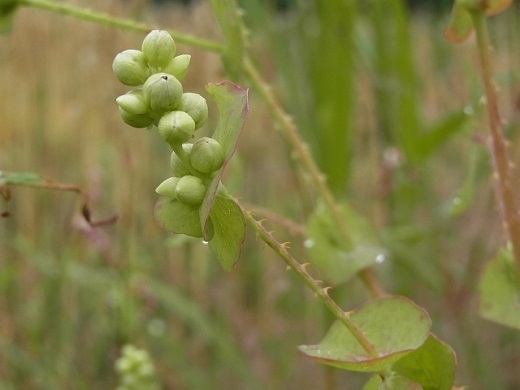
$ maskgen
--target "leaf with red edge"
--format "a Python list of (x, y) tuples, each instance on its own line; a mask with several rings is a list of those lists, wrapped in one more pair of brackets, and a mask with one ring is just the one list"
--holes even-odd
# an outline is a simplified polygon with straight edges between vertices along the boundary
[(248, 103), (248, 90), (228, 81), (226, 81), (216, 84), (209, 84), (206, 88), (208, 92), (215, 99), (219, 113), (219, 120), (213, 138), (218, 141), (224, 150), (225, 158), (224, 164), (215, 174), (208, 188), (207, 192), (200, 209), (200, 223), (203, 228), (205, 239), (209, 239), (210, 232), (207, 224), (220, 181), (224, 168), (231, 158), (236, 148), (236, 145), (247, 116), (249, 108)]
[(378, 353), (376, 357), (368, 355), (344, 324), (338, 321), (334, 323), (323, 340), (318, 345), (309, 345), (299, 346), (300, 350), (308, 356), (321, 363), (352, 371), (379, 372), (390, 368), (393, 364), (404, 356), (420, 347), (429, 336), (431, 322), (426, 312), (409, 300), (403, 297), (387, 297), (371, 301), (350, 314), (351, 319), (375, 348)]

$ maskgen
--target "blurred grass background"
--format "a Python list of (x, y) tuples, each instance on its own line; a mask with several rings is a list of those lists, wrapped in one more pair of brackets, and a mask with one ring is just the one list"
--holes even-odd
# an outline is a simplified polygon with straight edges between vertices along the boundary
[[(0, 210), (11, 214), (0, 220), (0, 389), (111, 389), (118, 383), (113, 367), (123, 344), (132, 343), (149, 351), (165, 389), (359, 389), (366, 377), (318, 366), (298, 353), (297, 345), (319, 341), (331, 320), (317, 301), (252, 234), (248, 235), (239, 264), (233, 272), (225, 274), (200, 240), (173, 237), (157, 227), (153, 218), (156, 186), (169, 175), (169, 150), (156, 134), (126, 126), (119, 118), (114, 99), (127, 90), (111, 74), (113, 56), (126, 48), (138, 48), (144, 37), (32, 9), (21, 9), (12, 34), (0, 37), (0, 170), (34, 172), (51, 179), (78, 184), (89, 192), (94, 221), (117, 213), (118, 223), (104, 228), (91, 228), (80, 215), (80, 200), (73, 194), (13, 187), (10, 202), (0, 201)], [(476, 284), (483, 264), (494, 255), (503, 238), (493, 198), (489, 157), (481, 141), (488, 134), (473, 42), (454, 48), (441, 37), (447, 14), (429, 9), (410, 12), (403, 1), (293, 1), (281, 11), (274, 2), (243, 0), (254, 56), (293, 116), (335, 192), (353, 204), (377, 226), (391, 255), (377, 270), (387, 290), (410, 297), (431, 314), (434, 332), (455, 349), (458, 359), (457, 383), (476, 389), (519, 389), (520, 336), (513, 331), (482, 320), (476, 314)], [(225, 184), (247, 203), (269, 208), (302, 224), (314, 206), (314, 194), (266, 110), (252, 90), (250, 115)], [(497, 75), (514, 161), (518, 161), (520, 18), (517, 7), (493, 19), (492, 27)], [(221, 36), (208, 4), (202, 0), (188, 7), (164, 3), (159, 9), (143, 1), (75, 1), (80, 5), (213, 39)], [(178, 52), (192, 54), (192, 65), (184, 83), (185, 89), (206, 96), (203, 85), (226, 78), (218, 56), (178, 44)], [(343, 307), (352, 307), (368, 298), (357, 281), (332, 290)], [(304, 260), (303, 237), (293, 237), (281, 227), (273, 226), (280, 241), (290, 240), (295, 254)], [(211, 132), (214, 116), (203, 131)]]

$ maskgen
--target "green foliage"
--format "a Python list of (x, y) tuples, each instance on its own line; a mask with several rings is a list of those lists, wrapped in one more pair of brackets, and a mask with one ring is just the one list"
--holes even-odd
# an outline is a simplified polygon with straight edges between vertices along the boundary
[(481, 316), (487, 319), (513, 328), (520, 329), (520, 312), (519, 308), (520, 290), (520, 274), (515, 265), (510, 246), (509, 248), (501, 250), (499, 254), (491, 261), (486, 266), (479, 285), (480, 299), (479, 308), (479, 312)]
[(394, 363), (407, 354), (420, 347), (425, 341), (429, 334), (431, 322), (425, 311), (409, 301), (400, 297), (390, 297), (371, 301), (360, 308), (351, 312), (350, 316), (352, 320), (368, 338), (375, 347), (377, 356), (368, 356), (344, 325), (338, 322), (334, 323), (323, 340), (319, 344), (310, 346), (300, 346), (301, 351), (315, 360), (322, 363), (349, 370), (367, 372), (379, 372), (390, 368)]
[[(212, 0), (213, 13), (223, 32), (222, 43), (150, 27), (52, 1), (28, 0), (19, 3), (148, 34), (138, 50), (125, 51), (114, 60), (114, 71), (119, 81), (136, 88), (116, 99), (123, 122), (161, 134), (173, 151), (169, 179), (166, 145), (146, 132), (121, 133), (111, 119), (117, 106), (105, 110), (104, 88), (109, 101), (122, 92), (110, 89), (113, 79), (85, 83), (86, 57), (75, 43), (67, 58), (82, 58), (81, 66), (50, 62), (58, 77), (36, 77), (24, 68), (35, 58), (12, 67), (5, 65), (16, 59), (16, 52), (0, 52), (0, 65), (9, 69), (0, 81), (15, 95), (4, 98), (7, 108), (29, 99), (35, 111), (9, 117), (0, 132), (9, 149), (0, 155), (0, 164), (41, 165), (46, 175), (56, 160), (54, 177), (75, 177), (74, 183), (86, 180), (78, 173), (101, 172), (102, 183), (93, 186), (91, 202), (102, 209), (119, 207), (120, 220), (114, 229), (91, 221), (88, 210), (74, 217), (48, 194), (28, 199), (19, 186), (83, 192), (82, 188), (49, 181), (34, 173), (0, 172), (2, 211), (0, 266), (0, 286), (7, 322), (0, 335), (2, 388), (116, 388), (114, 361), (122, 344), (139, 344), (150, 354), (144, 360), (157, 362), (157, 371), (138, 368), (136, 364), (117, 365), (119, 373), (129, 376), (124, 388), (156, 388), (155, 375), (169, 388), (322, 388), (322, 378), (341, 387), (358, 388), (367, 380), (300, 361), (294, 350), (297, 343), (326, 335), (319, 344), (299, 347), (315, 361), (350, 371), (374, 373), (363, 389), (451, 389), (455, 381), (476, 386), (516, 387), (518, 380), (508, 376), (519, 336), (475, 319), (471, 304), (480, 265), (494, 252), (492, 207), (488, 207), (489, 169), (483, 147), (468, 146), (460, 135), (481, 113), (459, 108), (466, 97), (464, 80), (474, 76), (439, 39), (438, 26), (425, 16), (410, 16), (403, 0), (375, 1), (294, 1), (293, 8), (278, 16), (269, 2), (241, 1), (248, 10), (256, 7), (257, 14), (243, 14), (234, 0)], [(517, 303), (520, 283), (511, 252), (503, 251), (485, 267), (479, 287), (481, 317), (518, 329)], [(203, 96), (183, 90), (222, 75), (210, 62), (204, 68), (199, 53), (177, 55), (174, 40), (220, 54), (228, 78), (253, 85), (253, 94), (266, 102), (267, 115), (257, 100), (238, 163), (244, 172), (239, 178), (230, 164), (249, 109), (248, 90), (226, 81), (206, 88), (218, 110), (217, 124)], [(471, 16), (479, 12), (497, 13), (511, 5), (509, 1), (474, 2), (458, 0), (448, 37), (460, 41), (472, 30)], [(287, 277), (245, 235), (246, 221), (272, 250), (289, 264)], [(64, 126), (77, 111), (69, 102), (92, 104), (97, 108), (74, 122), (74, 143)], [(14, 2), (0, 0), (0, 30), (10, 24), (15, 10)], [(221, 182), (229, 179), (241, 200), (262, 202), (247, 214)], [(163, 229), (183, 236), (166, 237), (150, 220), (152, 189), (160, 182), (154, 216)], [(66, 79), (67, 98), (54, 105), (52, 84)], [(279, 228), (270, 229), (273, 222), (289, 228), (291, 244), (278, 242)], [(375, 299), (346, 314), (341, 307), (367, 298), (367, 290)], [(422, 303), (429, 313), (402, 297), (385, 297), (384, 287)], [(286, 138), (286, 144), (271, 137), (272, 116)], [(461, 357), (457, 368), (454, 350), (430, 332), (431, 321), (436, 332), (451, 343)], [(306, 295), (292, 276), (294, 272), (319, 299)], [(116, 49), (111, 45), (99, 55), (105, 66)], [(301, 132), (324, 173), (314, 169)], [(260, 62), (274, 87), (268, 87), (256, 68)], [(14, 37), (13, 47), (20, 51), (32, 42)], [(76, 39), (84, 44), (91, 35), (84, 26)], [(265, 206), (298, 219), (298, 223), (272, 213)], [(478, 102), (481, 92), (475, 86), (469, 99)], [(289, 173), (286, 165), (293, 154), (297, 162)], [(318, 303), (332, 311), (324, 319)], [(77, 72), (78, 77), (62, 76), (63, 70)], [(198, 147), (208, 139), (216, 148)], [(286, 112), (276, 94), (283, 93)], [(133, 45), (116, 38), (114, 45)], [(221, 275), (219, 266), (234, 273)], [(497, 46), (497, 61), (505, 49)], [(266, 216), (261, 224), (252, 215)], [(198, 70), (187, 74), (189, 64)], [(207, 128), (197, 131), (209, 118)]]
[(342, 218), (349, 222), (352, 234), (352, 242), (345, 242), (339, 235), (330, 213), (321, 203), (308, 220), (306, 232), (307, 236), (306, 245), (311, 263), (315, 267), (322, 273), (324, 278), (334, 284), (339, 284), (350, 280), (361, 270), (384, 260), (386, 255), (386, 250), (381, 246), (376, 232), (369, 222), (358, 213), (349, 205), (342, 205)]

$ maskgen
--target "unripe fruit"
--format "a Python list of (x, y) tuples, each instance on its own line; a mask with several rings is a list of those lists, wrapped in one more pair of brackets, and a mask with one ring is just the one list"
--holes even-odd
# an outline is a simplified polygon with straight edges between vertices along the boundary
[(133, 86), (137, 86), (143, 84), (150, 74), (150, 71), (143, 53), (138, 50), (129, 49), (117, 54), (112, 64), (113, 72), (120, 82), (126, 85)]
[(187, 141), (192, 137), (195, 130), (195, 123), (191, 117), (186, 113), (182, 111), (171, 111), (162, 116), (158, 123), (159, 133), (167, 143), (171, 145), (176, 144), (181, 144)]
[(165, 73), (156, 73), (149, 77), (143, 85), (143, 92), (145, 101), (154, 112), (161, 114), (165, 112), (174, 110), (179, 105), (183, 91), (182, 85), (173, 75)]
[(160, 195), (175, 199), (176, 197), (176, 187), (180, 179), (179, 177), (170, 177), (162, 182), (156, 189), (155, 191)]
[(186, 74), (191, 60), (191, 55), (184, 54), (175, 57), (172, 59), (170, 61), (162, 70), (164, 72), (175, 76), (178, 80), (182, 80)]
[(127, 124), (133, 127), (138, 128), (142, 128), (147, 127), (153, 123), (154, 119), (149, 116), (145, 114), (132, 114), (127, 112), (120, 107), (119, 108), (119, 112), (123, 121)]
[(164, 30), (153, 30), (144, 38), (142, 45), (142, 51), (151, 66), (161, 68), (169, 64), (169, 62), (174, 58), (176, 47), (174, 40), (168, 32)]
[(206, 188), (201, 179), (195, 176), (190, 175), (186, 175), (181, 178), (177, 184), (176, 189), (176, 195), (178, 200), (187, 205), (192, 206), (197, 206), (201, 204), (203, 200), (206, 193)]
[(190, 163), (195, 169), (203, 173), (209, 174), (216, 171), (222, 167), (225, 159), (224, 151), (220, 144), (214, 138), (204, 137), (194, 143), (190, 155)]
[(208, 117), (208, 106), (205, 98), (198, 94), (194, 93), (184, 93), (181, 98), (181, 102), (178, 109), (186, 112), (192, 117), (195, 122), (195, 129), (199, 129), (206, 121)]
[[(181, 177), (190, 174), (189, 170), (184, 163), (175, 152), (172, 152), (171, 159), (171, 168), (174, 176)], [(194, 144), (186, 143), (182, 145), (182, 146), (185, 153), (189, 156), (191, 152), (193, 145)]]
[(144, 100), (143, 94), (141, 90), (133, 90), (124, 95), (117, 97), (116, 101), (120, 108), (130, 114), (147, 114), (147, 106)]

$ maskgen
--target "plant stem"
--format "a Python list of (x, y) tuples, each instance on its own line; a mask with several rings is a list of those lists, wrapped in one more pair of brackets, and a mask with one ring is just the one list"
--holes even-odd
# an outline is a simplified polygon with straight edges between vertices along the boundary
[[(305, 167), (318, 191), (330, 212), (342, 236), (343, 240), (347, 243), (351, 243), (352, 239), (350, 235), (350, 230), (339, 205), (326, 183), (326, 178), (320, 170), (311, 155), (309, 148), (302, 139), (292, 119), (283, 109), (270, 88), (263, 80), (250, 58), (246, 57), (244, 61), (244, 69), (255, 88), (264, 99), (274, 115), (275, 119), (279, 122), (294, 151), (301, 164)], [(385, 295), (384, 291), (376, 277), (372, 268), (365, 268), (358, 273), (360, 277), (371, 292), (374, 297), (380, 297)]]
[[(43, 0), (18, 0), (19, 5), (45, 10), (61, 14), (75, 17), (82, 20), (95, 22), (102, 25), (118, 28), (129, 31), (146, 33), (150, 32), (153, 28), (145, 24), (126, 19), (113, 17), (107, 14), (93, 11), (79, 7), (53, 1)], [(223, 45), (213, 41), (196, 37), (192, 35), (179, 33), (179, 32), (168, 30), (172, 37), (178, 42), (209, 51), (219, 53), (223, 52)]]
[(290, 269), (295, 270), (298, 275), (307, 285), (321, 300), (337, 319), (342, 322), (365, 350), (370, 357), (377, 357), (378, 353), (374, 345), (366, 338), (361, 329), (352, 321), (348, 312), (344, 312), (331, 297), (327, 294), (327, 288), (320, 287), (317, 281), (306, 271), (305, 266), (299, 263), (287, 250), (286, 246), (276, 241), (270, 232), (265, 229), (262, 224), (253, 217), (250, 212), (242, 209), (247, 222), (255, 231), (258, 237), (264, 241), (278, 256), (282, 258)]
[(484, 12), (482, 11), (476, 11), (471, 13), (476, 34), (483, 81), (485, 88), (489, 124), (491, 132), (491, 145), (495, 171), (498, 182), (498, 192), (497, 196), (500, 207), (505, 229), (509, 236), (512, 246), (518, 270), (520, 270), (520, 219), (517, 201), (512, 181), (511, 161), (508, 155), (507, 146), (507, 141), (504, 136), (498, 106), (497, 91), (493, 79), (493, 73), (491, 61), (491, 48), (488, 29)]

